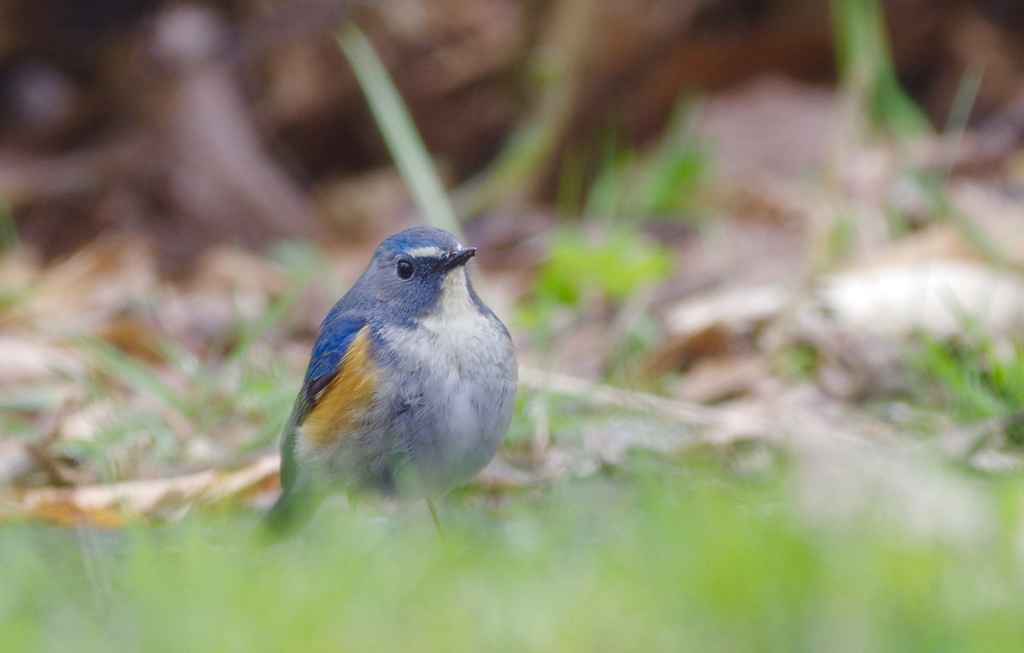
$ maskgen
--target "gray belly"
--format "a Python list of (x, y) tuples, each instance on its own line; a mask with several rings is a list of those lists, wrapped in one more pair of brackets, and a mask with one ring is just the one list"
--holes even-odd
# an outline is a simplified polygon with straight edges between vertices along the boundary
[(425, 337), (423, 332), (396, 330), (385, 334), (392, 356), (384, 363), (389, 370), (378, 383), (373, 419), (362, 432), (347, 441), (335, 461), (347, 469), (344, 475), (357, 474), (361, 485), (405, 496), (439, 496), (471, 479), (492, 459), (503, 441), (513, 415), (517, 388), (517, 365), (510, 339), (493, 316), (480, 316), (488, 321)]
[(406, 386), (397, 396), (409, 410), (407, 417), (395, 419), (392, 429), (398, 435), (399, 467), (394, 471), (404, 491), (428, 496), (439, 495), (468, 481), (492, 459), (505, 437), (513, 414), (516, 390), (515, 377), (509, 377), (507, 366), (496, 366), (490, 369), (479, 369), (473, 374), (444, 373), (427, 375), (430, 380), (425, 384), (413, 383)]

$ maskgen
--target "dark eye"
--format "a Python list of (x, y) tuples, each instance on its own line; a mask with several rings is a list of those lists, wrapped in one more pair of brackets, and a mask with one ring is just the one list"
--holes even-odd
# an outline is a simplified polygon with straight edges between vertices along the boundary
[(412, 277), (414, 270), (412, 263), (407, 260), (403, 259), (398, 261), (397, 266), (397, 274), (401, 279), (406, 280)]

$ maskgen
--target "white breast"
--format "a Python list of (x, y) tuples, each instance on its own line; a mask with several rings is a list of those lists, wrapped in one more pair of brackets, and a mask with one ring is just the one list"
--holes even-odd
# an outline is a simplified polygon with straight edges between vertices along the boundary
[(468, 358), (477, 358), (478, 349), (470, 345), (479, 342), (486, 342), (493, 345), (506, 338), (492, 323), (492, 318), (480, 311), (469, 293), (467, 276), (465, 268), (459, 268), (446, 275), (435, 310), (419, 320), (421, 329), (426, 331), (424, 341), (446, 353), (455, 356), (461, 363), (466, 363)]
[(417, 380), (408, 379), (397, 392), (424, 392), (433, 432), (419, 440), (425, 448), (420, 454), (420, 461), (435, 468), (424, 472), (439, 477), (450, 487), (466, 481), (489, 461), (505, 436), (512, 413), (516, 389), (517, 371), (513, 349), (506, 333), (493, 317), (481, 311), (470, 296), (465, 269), (459, 267), (446, 275), (435, 311), (421, 318), (417, 329), (393, 328), (382, 333), (395, 351), (401, 353), (402, 365), (417, 370)]

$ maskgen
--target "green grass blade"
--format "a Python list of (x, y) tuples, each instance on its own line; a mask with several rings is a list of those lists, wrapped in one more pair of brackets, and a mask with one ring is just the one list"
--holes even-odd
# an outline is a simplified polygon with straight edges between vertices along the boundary
[(6, 198), (0, 195), (0, 252), (5, 252), (13, 250), (19, 245), (19, 237), (13, 214), (13, 210)]
[(148, 365), (130, 356), (113, 346), (99, 339), (93, 338), (82, 338), (77, 343), (80, 348), (91, 356), (96, 370), (106, 374), (121, 383), (138, 391), (146, 392), (157, 398), (167, 405), (187, 413), (188, 403), (186, 398), (179, 396), (178, 392), (163, 381), (159, 377)]
[(831, 4), (836, 40), (836, 55), (841, 77), (848, 93), (856, 95), (874, 124), (887, 129), (894, 136), (918, 136), (930, 133), (929, 123), (921, 110), (900, 85), (893, 60), (882, 7), (878, 0), (832, 0)]
[(393, 81), (369, 40), (357, 26), (347, 21), (335, 33), (337, 42), (350, 63), (398, 169), (428, 224), (445, 229), (462, 239), (461, 228), (429, 154)]

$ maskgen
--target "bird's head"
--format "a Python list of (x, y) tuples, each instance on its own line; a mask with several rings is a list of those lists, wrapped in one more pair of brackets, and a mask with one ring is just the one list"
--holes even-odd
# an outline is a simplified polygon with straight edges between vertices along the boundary
[(418, 227), (400, 232), (382, 242), (354, 289), (373, 301), (385, 304), (387, 311), (396, 317), (407, 318), (417, 317), (434, 311), (439, 305), (453, 302), (468, 303), (475, 302), (464, 265), (477, 253), (475, 248), (465, 247), (449, 232), (436, 228)]

